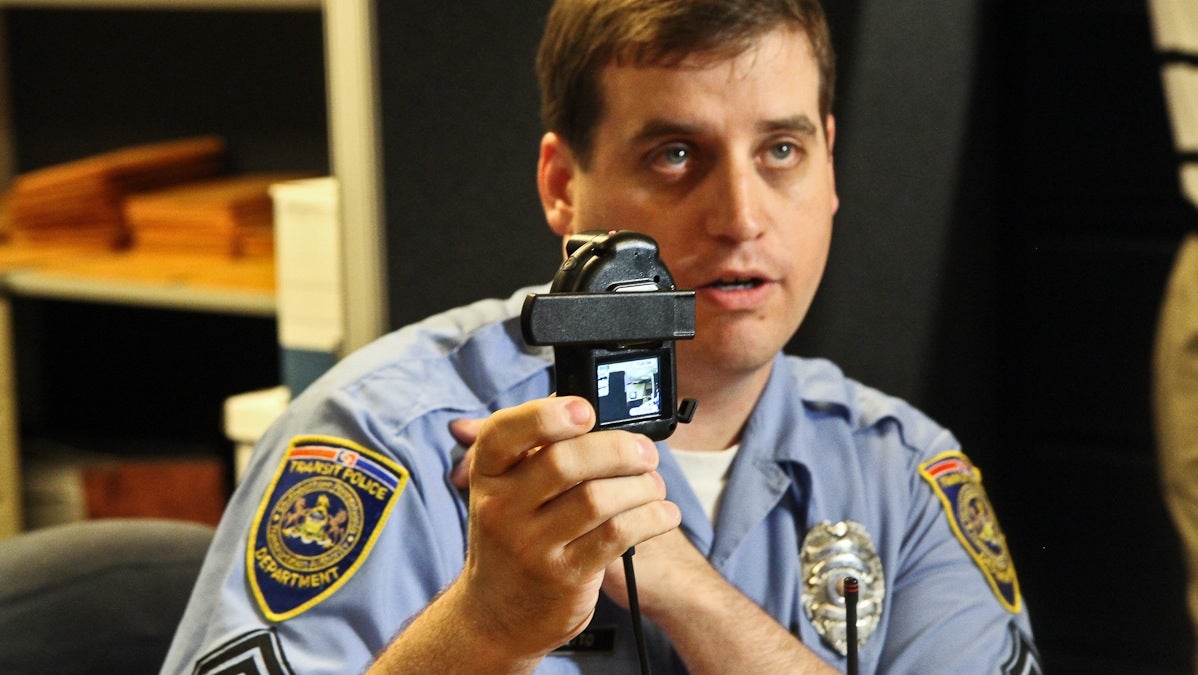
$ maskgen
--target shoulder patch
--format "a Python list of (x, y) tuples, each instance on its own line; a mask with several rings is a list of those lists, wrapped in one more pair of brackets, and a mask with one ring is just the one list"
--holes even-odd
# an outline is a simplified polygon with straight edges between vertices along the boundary
[(1013, 613), (1021, 612), (1021, 597), (1019, 584), (1003, 533), (982, 484), (981, 473), (961, 451), (949, 451), (938, 455), (919, 466), (920, 475), (927, 481), (942, 502), (950, 527), (957, 538), (978, 566), (1003, 607)]
[(353, 575), (368, 555), (409, 478), (408, 471), (390, 459), (347, 440), (317, 436), (295, 437), (258, 509), (248, 540), (246, 567), (249, 584), (260, 610), (268, 620), (278, 622), (297, 616), (330, 596)]

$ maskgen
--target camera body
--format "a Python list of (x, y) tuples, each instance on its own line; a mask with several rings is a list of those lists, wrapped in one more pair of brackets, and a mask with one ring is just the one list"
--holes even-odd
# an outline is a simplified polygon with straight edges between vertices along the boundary
[(523, 336), (529, 344), (554, 346), (556, 392), (560, 395), (577, 395), (587, 399), (597, 412), (596, 430), (625, 429), (660, 441), (670, 436), (679, 422), (689, 422), (697, 404), (691, 399), (676, 403), (675, 341), (695, 337), (695, 291), (677, 291), (670, 273), (660, 259), (656, 242), (650, 237), (630, 231), (592, 231), (571, 236), (566, 244), (567, 257), (555, 276), (548, 294), (530, 294), (525, 301), (521, 316)]

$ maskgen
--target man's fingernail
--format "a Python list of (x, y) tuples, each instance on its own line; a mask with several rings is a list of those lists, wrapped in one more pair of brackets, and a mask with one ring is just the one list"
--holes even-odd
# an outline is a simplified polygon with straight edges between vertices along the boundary
[(578, 400), (573, 400), (567, 403), (567, 413), (571, 422), (580, 425), (589, 422), (591, 413), (588, 404)]
[(638, 444), (638, 450), (641, 456), (647, 456), (655, 451), (656, 447), (652, 440), (645, 436), (641, 436), (637, 438)]

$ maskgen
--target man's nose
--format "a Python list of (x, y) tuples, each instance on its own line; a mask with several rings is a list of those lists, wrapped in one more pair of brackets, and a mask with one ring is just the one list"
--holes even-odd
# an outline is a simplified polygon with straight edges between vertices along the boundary
[(707, 230), (713, 235), (737, 241), (748, 241), (760, 237), (765, 231), (766, 219), (763, 209), (764, 190), (763, 180), (750, 160), (729, 160), (709, 175), (712, 202), (708, 217)]

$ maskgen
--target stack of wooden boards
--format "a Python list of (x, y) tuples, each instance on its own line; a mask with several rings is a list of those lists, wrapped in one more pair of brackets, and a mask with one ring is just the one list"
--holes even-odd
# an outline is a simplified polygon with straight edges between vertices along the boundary
[(226, 142), (218, 136), (205, 136), (129, 147), (21, 174), (15, 178), (8, 199), (6, 223), (8, 240), (17, 245), (91, 249), (118, 249), (130, 247), (149, 251), (263, 257), (273, 256), (272, 207), (268, 189), (270, 184), (311, 175), (300, 173), (262, 173), (222, 176), (226, 161)]
[(259, 257), (273, 256), (273, 214), (269, 185), (299, 178), (306, 174), (286, 173), (265, 173), (211, 179), (133, 196), (125, 201), (126, 221), (132, 233), (134, 247), (142, 250)]

